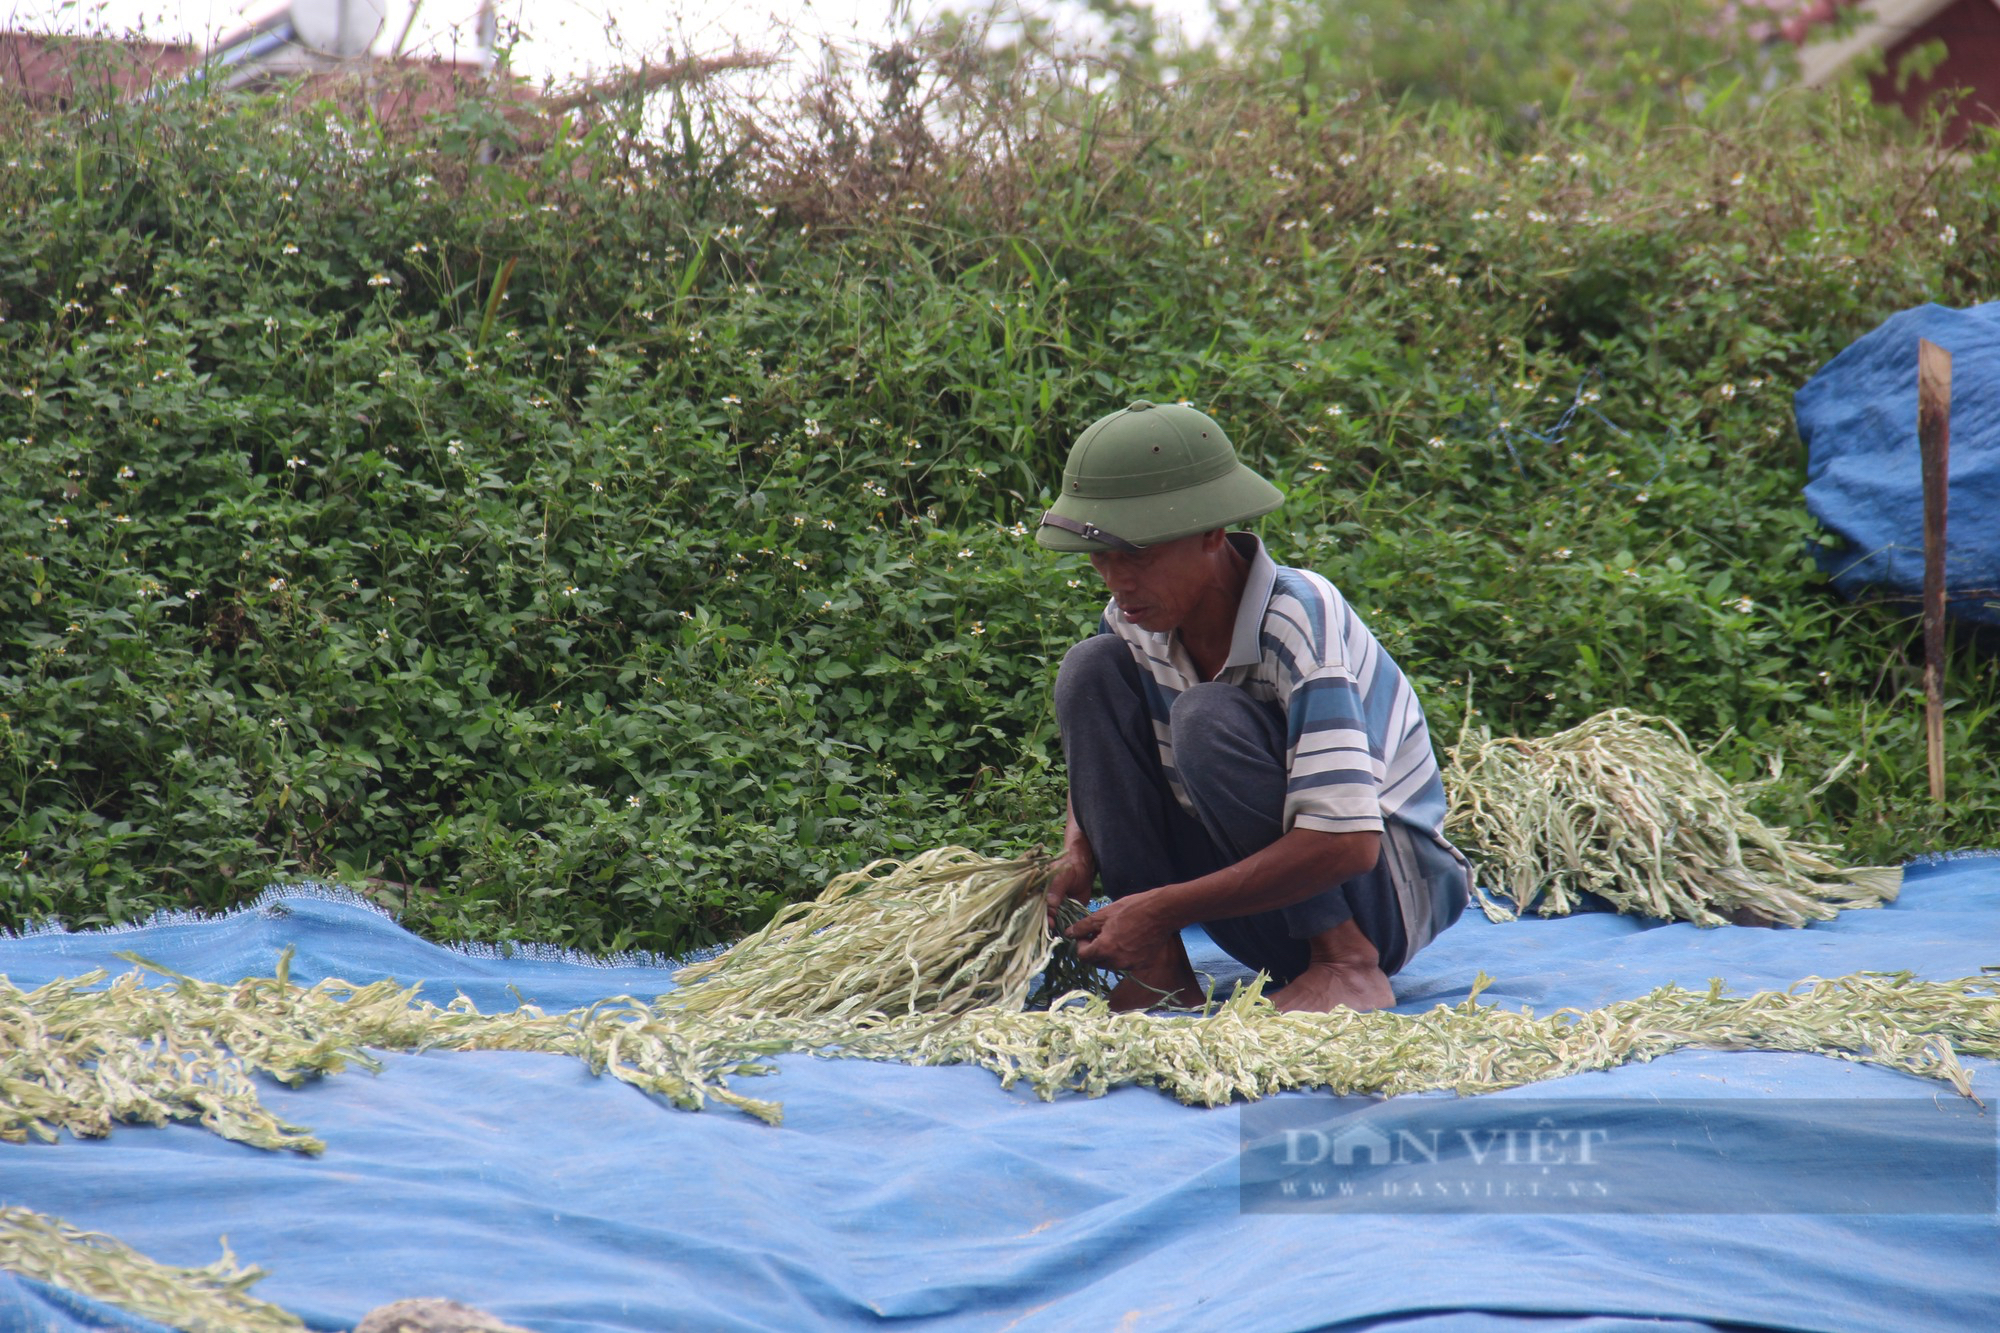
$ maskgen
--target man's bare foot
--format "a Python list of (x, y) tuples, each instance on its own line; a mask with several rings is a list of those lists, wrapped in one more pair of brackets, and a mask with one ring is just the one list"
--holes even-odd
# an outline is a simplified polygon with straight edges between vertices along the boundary
[(1272, 1003), (1280, 1011), (1329, 1012), (1337, 1006), (1364, 1012), (1391, 1007), (1396, 1001), (1389, 979), (1378, 965), (1359, 963), (1314, 963), (1302, 974), (1271, 996)]
[(1149, 965), (1131, 970), (1115, 985), (1107, 1000), (1112, 1011), (1121, 1012), (1159, 1007), (1200, 1008), (1206, 1003), (1206, 995), (1192, 968), (1184, 948), (1176, 938), (1171, 949)]
[(1309, 965), (1303, 973), (1270, 997), (1279, 1011), (1327, 1012), (1338, 1006), (1364, 1012), (1394, 1006), (1395, 996), (1374, 945), (1363, 933), (1352, 919), (1311, 938)]

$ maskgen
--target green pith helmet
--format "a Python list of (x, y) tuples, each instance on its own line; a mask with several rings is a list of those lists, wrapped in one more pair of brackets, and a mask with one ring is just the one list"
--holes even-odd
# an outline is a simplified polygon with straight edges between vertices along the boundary
[(1221, 427), (1193, 407), (1139, 401), (1099, 419), (1080, 435), (1068, 455), (1060, 495), (1042, 519), (1035, 540), (1045, 548), (1068, 552), (1133, 550), (1233, 524), (1271, 512), (1280, 506), (1283, 496), (1273, 485), (1241, 463)]

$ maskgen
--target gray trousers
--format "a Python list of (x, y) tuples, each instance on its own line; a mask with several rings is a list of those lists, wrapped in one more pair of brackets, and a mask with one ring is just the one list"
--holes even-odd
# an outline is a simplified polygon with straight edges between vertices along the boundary
[[(1236, 686), (1213, 682), (1196, 685), (1177, 696), (1169, 717), (1177, 776), (1197, 811), (1192, 817), (1173, 795), (1161, 762), (1143, 673), (1126, 642), (1104, 633), (1075, 645), (1059, 670), (1054, 700), (1068, 769), (1071, 807), (1097, 857), (1103, 889), (1112, 899), (1223, 870), (1280, 838), (1286, 790), (1287, 721), (1275, 705), (1258, 702)], [(1202, 922), (1212, 939), (1233, 958), (1285, 985), (1308, 966), (1310, 937), (1353, 920), (1378, 951), (1384, 971), (1393, 974), (1406, 961), (1408, 939), (1385, 859), (1374, 869), (1286, 908)]]

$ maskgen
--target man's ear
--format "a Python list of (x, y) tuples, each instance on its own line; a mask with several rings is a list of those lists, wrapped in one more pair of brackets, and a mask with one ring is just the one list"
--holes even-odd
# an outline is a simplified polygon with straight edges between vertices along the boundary
[(1226, 529), (1218, 528), (1202, 533), (1201, 550), (1205, 556), (1212, 556), (1219, 551), (1227, 539)]

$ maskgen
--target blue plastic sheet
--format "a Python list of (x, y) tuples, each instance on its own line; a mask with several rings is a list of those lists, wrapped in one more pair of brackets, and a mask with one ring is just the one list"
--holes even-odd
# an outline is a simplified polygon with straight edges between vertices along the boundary
[[(1239, 1201), (1240, 1108), (1189, 1109), (1148, 1088), (1043, 1103), (979, 1071), (786, 1057), (747, 1090), (783, 1101), (786, 1123), (774, 1128), (726, 1109), (680, 1112), (563, 1057), (490, 1052), (387, 1056), (382, 1074), (346, 1073), (297, 1090), (268, 1085), (269, 1105), (327, 1141), (320, 1158), (261, 1152), (186, 1126), (117, 1129), (107, 1140), (0, 1146), (0, 1199), (107, 1232), (171, 1264), (212, 1262), (224, 1236), (241, 1259), (272, 1270), (255, 1292), (324, 1329), (348, 1328), (373, 1306), (412, 1296), (449, 1296), (535, 1330), (845, 1329), (897, 1324), (922, 1330), (1391, 1329), (1404, 1333), (1688, 1333), (1713, 1327), (1828, 1330), (1991, 1329), (2000, 1295), (2000, 1217), (1980, 1215), (1245, 1215)], [(1396, 979), (1406, 1011), (1462, 1000), (1479, 970), (1495, 978), (1487, 999), (1541, 1010), (1634, 997), (1664, 982), (1755, 989), (1863, 970), (1908, 970), (1935, 980), (1967, 976), (2000, 959), (2000, 857), (1913, 866), (1901, 901), (1801, 931), (1696, 928), (1600, 914), (1494, 925), (1471, 913)], [(213, 981), (269, 972), (289, 945), (296, 979), (421, 980), (430, 999), (464, 992), (489, 1011), (526, 999), (552, 1009), (668, 988), (664, 969), (471, 956), (420, 941), (363, 906), (303, 894), (222, 920), (0, 941), (0, 970), (22, 987), (119, 961), (123, 949)], [(1942, 1084), (1819, 1056), (1691, 1052), (1494, 1097), (1904, 1099), (1914, 1119), (1957, 1096)], [(148, 1329), (149, 1324), (0, 1273), (0, 1329)], [(2000, 1089), (1992, 1063), (1969, 1061), (1982, 1091)], [(1200, 959), (1228, 979), (1234, 972), (1196, 936)]]
[(1798, 430), (1809, 451), (1805, 496), (1810, 514), (1846, 544), (1821, 552), (1821, 562), (1844, 595), (1921, 596), (1924, 570), (1923, 491), (1916, 433), (1918, 339), (1929, 339), (1953, 356), (1946, 580), (1949, 614), (1970, 621), (2000, 627), (2000, 301), (1961, 310), (1931, 304), (1900, 312), (1841, 352), (1795, 395)]

